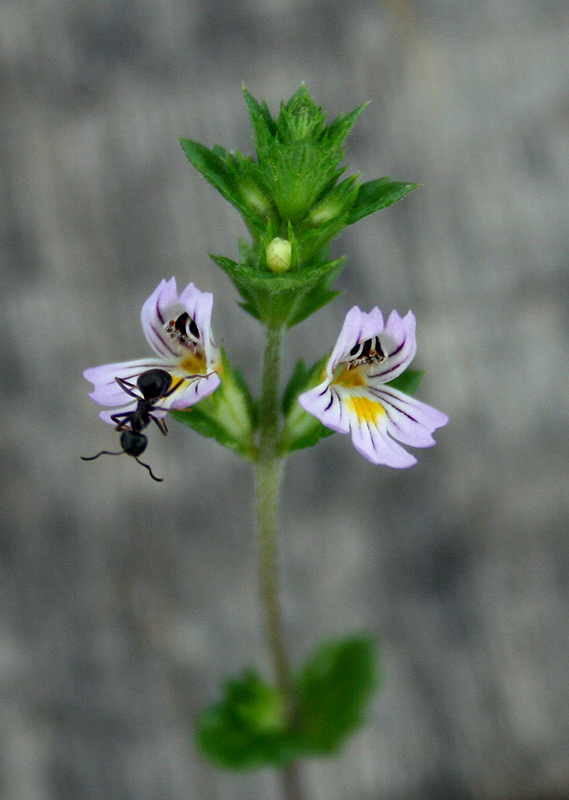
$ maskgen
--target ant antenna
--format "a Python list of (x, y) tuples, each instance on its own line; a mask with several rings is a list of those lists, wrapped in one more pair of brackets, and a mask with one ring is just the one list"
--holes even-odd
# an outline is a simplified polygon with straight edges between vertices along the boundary
[(115, 455), (122, 455), (124, 451), (114, 452), (107, 451), (103, 450), (104, 451), (100, 451), (97, 455), (90, 457), (86, 457), (80, 456), (81, 460), (88, 461), (97, 459), (100, 455), (104, 454)]
[[(88, 461), (97, 459), (101, 455), (106, 454), (110, 455), (117, 456), (124, 454), (125, 453), (124, 449), (118, 452), (114, 452), (103, 450), (94, 456), (90, 457), (86, 457), (80, 456), (81, 460)], [(134, 457), (139, 464), (147, 469), (152, 479), (158, 482), (162, 482), (164, 479), (156, 477), (152, 471), (150, 466), (144, 462), (140, 461), (137, 457)]]
[(149, 465), (141, 461), (137, 458), (135, 456), (135, 460), (141, 465), (147, 469), (152, 479), (156, 481), (157, 482), (161, 482), (164, 480), (161, 478), (159, 478), (154, 475)]

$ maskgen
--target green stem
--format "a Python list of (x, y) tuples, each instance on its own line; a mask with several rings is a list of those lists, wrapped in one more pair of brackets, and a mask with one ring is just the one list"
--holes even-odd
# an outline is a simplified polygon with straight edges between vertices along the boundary
[(260, 569), (260, 588), (270, 655), (277, 685), (290, 707), (292, 699), (292, 692), (289, 663), (284, 639), (282, 613), (279, 602), (278, 579), (278, 523), (277, 519), (282, 471), (282, 460), (278, 452), (279, 422), (278, 398), (281, 342), (281, 329), (268, 328), (264, 362), (259, 415), (259, 446), (256, 473), (257, 522)]
[[(280, 431), (279, 402), (279, 383), (282, 328), (268, 328), (264, 360), (259, 415), (259, 443), (256, 470), (256, 504), (261, 598), (270, 657), (277, 686), (285, 700), (288, 718), (292, 721), (295, 711), (295, 701), (290, 664), (285, 643), (282, 611), (279, 600), (278, 525), (278, 513), (283, 461), (278, 451)], [(284, 800), (304, 800), (298, 763), (293, 762), (285, 767), (281, 774)]]

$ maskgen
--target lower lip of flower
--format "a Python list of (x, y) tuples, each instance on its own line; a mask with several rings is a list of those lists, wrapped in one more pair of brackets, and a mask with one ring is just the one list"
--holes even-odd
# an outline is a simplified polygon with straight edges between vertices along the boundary
[(360, 423), (376, 424), (378, 419), (386, 414), (384, 407), (379, 401), (371, 400), (370, 398), (362, 396), (352, 396), (346, 399), (346, 404), (350, 410), (356, 414), (357, 418)]

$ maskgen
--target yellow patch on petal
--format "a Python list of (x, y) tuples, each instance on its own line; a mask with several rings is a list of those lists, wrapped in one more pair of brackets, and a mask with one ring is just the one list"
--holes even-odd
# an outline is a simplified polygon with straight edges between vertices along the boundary
[(189, 374), (196, 374), (201, 375), (206, 373), (206, 363), (204, 357), (195, 353), (188, 353), (180, 363), (179, 367)]
[(366, 385), (359, 369), (350, 369), (343, 367), (337, 376), (334, 377), (333, 383), (347, 388), (362, 387)]
[(186, 383), (185, 379), (177, 377), (172, 377), (172, 383), (170, 389), (171, 393), (174, 394), (175, 390), (181, 386), (181, 385)]
[(351, 396), (345, 400), (346, 404), (356, 415), (360, 423), (375, 424), (379, 417), (386, 414), (384, 407), (380, 402), (364, 396)]

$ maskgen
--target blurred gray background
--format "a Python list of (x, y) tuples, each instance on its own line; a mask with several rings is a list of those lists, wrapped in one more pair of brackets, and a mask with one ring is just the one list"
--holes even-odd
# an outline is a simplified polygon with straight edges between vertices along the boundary
[(153, 432), (147, 456), (162, 485), (126, 457), (82, 463), (78, 457), (117, 447), (116, 433), (99, 421), (81, 372), (85, 367), (149, 354), (139, 323), (140, 307), (163, 276), (215, 292), (214, 331), (254, 386), (258, 386), (261, 328), (238, 308), (234, 288), (206, 256), (208, 252), (237, 257), (237, 237), (246, 233), (237, 214), (188, 164), (177, 141), (178, 135), (249, 152), (251, 135), (240, 83), (275, 111), (303, 82), (330, 118), (371, 100), (348, 142), (347, 161), (368, 180), (385, 174), (424, 185), (401, 203), (350, 228), (335, 247), (350, 258), (339, 284), (345, 295), (294, 330), (288, 341), (287, 371), (300, 355), (311, 363), (331, 348), (347, 309), (356, 304), (417, 313), (419, 352), (414, 366), (428, 370), (419, 397), (449, 413), (451, 421), (413, 469), (401, 472), (368, 464), (340, 434), (290, 459), (282, 517), (282, 563), (288, 638), (296, 664), (324, 637), (366, 630), (382, 639), (385, 689), (374, 701), (369, 722), (338, 759), (304, 764), (308, 800), (565, 800), (569, 797), (569, 559), (567, 455), (568, 392), (567, 369), (569, 230), (569, 8), (563, 0), (104, 0), (3, 0), (0, 9), (0, 238), (1, 254), (2, 502), (0, 542), (0, 797), (4, 800), (278, 800), (278, 786), (271, 771), (227, 776), (202, 762), (191, 741), (195, 713), (218, 696), (218, 682), (251, 664), (267, 668), (258, 610), (249, 466), (216, 444), (172, 422), (168, 440)]

